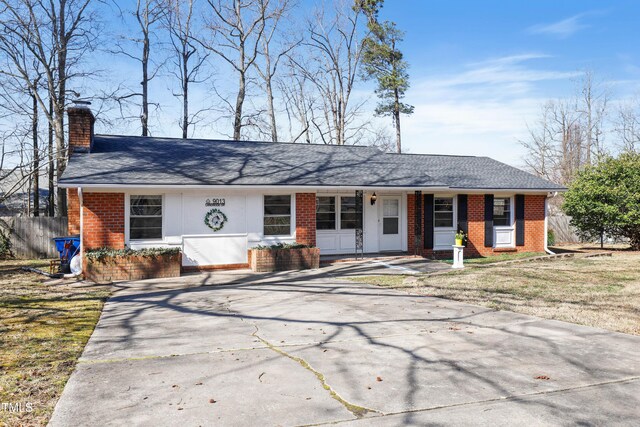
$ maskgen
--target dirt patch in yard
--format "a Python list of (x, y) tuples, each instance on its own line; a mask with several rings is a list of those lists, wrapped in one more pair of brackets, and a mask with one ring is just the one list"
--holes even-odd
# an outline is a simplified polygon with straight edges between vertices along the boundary
[[(611, 257), (602, 257), (575, 259), (571, 258), (546, 263), (498, 265), (488, 268), (470, 268), (448, 274), (414, 279), (405, 289), (409, 292), (450, 299), (501, 310), (506, 310), (633, 334), (640, 335), (640, 253), (618, 251)], [(357, 278), (353, 280), (389, 287), (407, 286), (403, 276)]]
[(45, 269), (49, 266), (39, 261), (0, 261), (0, 403), (12, 404), (0, 409), (0, 425), (23, 426), (46, 425), (57, 401), (80, 355), (96, 324), (109, 291), (107, 287), (78, 282), (52, 281), (41, 275), (24, 271), (19, 268), (26, 265)]

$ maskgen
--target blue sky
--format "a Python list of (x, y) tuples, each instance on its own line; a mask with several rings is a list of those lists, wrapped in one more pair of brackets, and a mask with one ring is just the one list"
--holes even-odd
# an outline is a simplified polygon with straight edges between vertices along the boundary
[[(407, 152), (423, 153), (486, 155), (516, 166), (522, 165), (523, 150), (517, 140), (526, 138), (527, 123), (534, 123), (544, 101), (571, 96), (581, 71), (589, 69), (610, 89), (612, 104), (640, 94), (640, 0), (591, 1), (587, 0), (471, 1), (387, 0), (379, 18), (394, 21), (406, 34), (402, 48), (410, 65), (411, 86), (405, 101), (415, 106), (415, 114), (403, 118), (403, 146)], [(152, 87), (152, 100), (160, 101), (166, 106), (151, 122), (154, 135), (176, 136), (180, 133), (174, 119), (178, 116), (177, 101), (172, 95), (168, 84), (159, 78)], [(138, 82), (139, 65), (125, 59), (109, 55), (109, 66), (119, 71), (108, 76), (114, 83), (129, 75), (132, 82)], [(201, 128), (195, 136), (213, 138), (229, 136), (230, 123), (216, 123), (207, 129)], [(365, 115), (372, 115), (376, 102), (372, 83), (363, 83), (357, 93), (368, 98)], [(211, 93), (202, 86), (192, 90), (193, 105), (211, 100)], [(120, 122), (108, 131), (135, 134), (139, 132), (136, 122), (128, 125)], [(319, 1), (301, 0), (301, 9), (313, 8)], [(106, 24), (114, 31), (123, 23), (115, 19)], [(392, 130), (389, 117), (375, 120)], [(214, 80), (226, 74), (221, 68)]]
[(396, 22), (406, 33), (403, 49), (410, 66), (412, 86), (407, 95), (407, 101), (416, 107), (414, 116), (405, 119), (403, 132), (405, 147), (412, 152), (487, 155), (515, 165), (520, 164), (524, 153), (517, 140), (526, 136), (526, 124), (535, 121), (540, 106), (546, 99), (571, 96), (580, 70), (590, 69), (610, 88), (613, 99), (625, 98), (640, 92), (640, 2), (636, 1), (402, 1), (386, 1), (381, 17)]

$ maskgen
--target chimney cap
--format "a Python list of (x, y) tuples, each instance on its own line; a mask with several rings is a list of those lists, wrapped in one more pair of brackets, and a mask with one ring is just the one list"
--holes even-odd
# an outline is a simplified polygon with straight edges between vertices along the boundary
[(87, 108), (91, 105), (91, 102), (89, 101), (78, 99), (76, 99), (72, 101), (74, 105), (73, 105), (74, 107)]

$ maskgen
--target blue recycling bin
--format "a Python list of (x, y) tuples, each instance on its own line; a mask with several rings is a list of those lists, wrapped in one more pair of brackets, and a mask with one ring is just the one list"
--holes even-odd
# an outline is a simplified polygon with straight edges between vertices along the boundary
[(62, 273), (69, 273), (70, 271), (69, 263), (74, 256), (79, 253), (80, 247), (80, 236), (65, 236), (63, 237), (57, 237), (52, 239), (55, 243), (57, 251), (59, 252), (60, 262), (60, 268)]

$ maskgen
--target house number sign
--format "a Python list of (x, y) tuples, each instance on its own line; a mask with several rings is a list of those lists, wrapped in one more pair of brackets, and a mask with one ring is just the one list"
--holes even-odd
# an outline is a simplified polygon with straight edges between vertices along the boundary
[(225, 198), (207, 198), (205, 202), (205, 206), (208, 207), (216, 207), (225, 206), (226, 200), (225, 202)]

